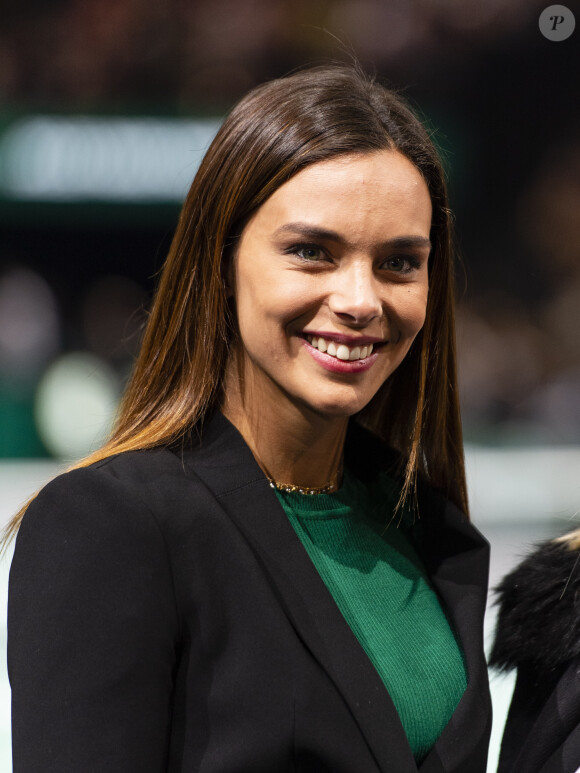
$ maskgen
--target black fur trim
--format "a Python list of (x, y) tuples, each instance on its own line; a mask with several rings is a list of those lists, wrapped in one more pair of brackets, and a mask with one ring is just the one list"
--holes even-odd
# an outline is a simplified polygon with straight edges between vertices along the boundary
[(490, 659), (490, 665), (501, 670), (510, 670), (524, 663), (530, 663), (542, 669), (551, 669), (580, 654), (580, 550), (570, 550), (567, 543), (556, 543), (551, 541), (540, 545), (514, 570), (505, 577), (496, 589), (499, 611), (496, 626), (496, 637)]

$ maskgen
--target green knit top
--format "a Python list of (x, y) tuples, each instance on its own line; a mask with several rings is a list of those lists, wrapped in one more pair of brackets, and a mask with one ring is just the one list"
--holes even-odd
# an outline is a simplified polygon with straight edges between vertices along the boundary
[(437, 740), (455, 709), (466, 687), (467, 681), (462, 651), (418, 556), (396, 519), (391, 522), (396, 492), (393, 481), (382, 475), (376, 485), (369, 488), (346, 470), (340, 490), (333, 494), (306, 495), (276, 491), (278, 498), (297, 534), (347, 622), (381, 677), (397, 710), (417, 763), (421, 762)]

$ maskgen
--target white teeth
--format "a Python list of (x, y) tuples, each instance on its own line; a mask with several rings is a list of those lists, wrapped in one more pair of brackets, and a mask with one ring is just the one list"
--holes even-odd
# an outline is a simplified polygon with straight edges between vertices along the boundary
[(311, 345), (323, 353), (325, 352), (332, 356), (344, 361), (352, 361), (366, 358), (373, 352), (373, 344), (369, 344), (364, 346), (355, 346), (351, 349), (345, 344), (337, 344), (333, 341), (328, 341), (323, 338), (309, 335), (307, 338)]

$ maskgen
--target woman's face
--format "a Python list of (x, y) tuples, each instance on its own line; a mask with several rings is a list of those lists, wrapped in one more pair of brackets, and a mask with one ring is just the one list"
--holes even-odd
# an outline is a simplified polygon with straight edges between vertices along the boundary
[(429, 237), (432, 209), (428, 189), (416, 167), (398, 152), (388, 150), (339, 157), (310, 165), (286, 182), (261, 206), (244, 229), (235, 254), (230, 279), (236, 306), (246, 395), (252, 396), (245, 410), (281, 414), (288, 402), (327, 417), (349, 417), (362, 409), (401, 362), (424, 323), (428, 292)]

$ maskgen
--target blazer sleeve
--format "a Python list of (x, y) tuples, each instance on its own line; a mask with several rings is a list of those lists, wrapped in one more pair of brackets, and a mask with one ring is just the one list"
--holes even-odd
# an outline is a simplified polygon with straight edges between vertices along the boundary
[(13, 773), (149, 773), (165, 770), (171, 719), (171, 700), (179, 637), (179, 622), (169, 560), (162, 531), (137, 491), (107, 472), (106, 465), (77, 470), (57, 478), (42, 491), (26, 513), (18, 535), (10, 573), (8, 615), (8, 665), (12, 694)]

